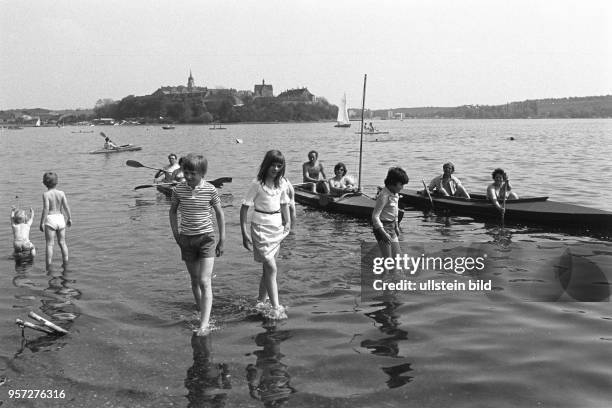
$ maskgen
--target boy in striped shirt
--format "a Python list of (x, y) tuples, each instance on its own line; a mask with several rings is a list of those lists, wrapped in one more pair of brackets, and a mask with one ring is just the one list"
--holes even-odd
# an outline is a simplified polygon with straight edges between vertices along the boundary
[[(171, 207), (169, 213), (170, 223), (174, 237), (181, 250), (182, 259), (185, 263), (191, 278), (191, 285), (197, 309), (200, 311), (200, 324), (197, 332), (197, 336), (204, 336), (210, 333), (210, 325), (209, 321), (212, 305), (212, 274), (215, 256), (222, 256), (225, 234), (224, 215), (218, 194), (214, 186), (202, 179), (207, 172), (207, 159), (201, 155), (190, 154), (183, 158), (182, 168), (185, 180), (177, 185), (173, 191)], [(212, 217), (213, 209), (215, 213), (219, 234), (219, 239), (215, 249), (215, 241)], [(181, 218), (179, 227), (177, 213), (180, 212)]]

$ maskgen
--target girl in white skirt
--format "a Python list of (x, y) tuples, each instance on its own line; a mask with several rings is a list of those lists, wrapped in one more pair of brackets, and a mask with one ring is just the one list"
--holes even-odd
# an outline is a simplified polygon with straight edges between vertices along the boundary
[[(240, 220), (244, 247), (253, 252), (255, 261), (263, 264), (263, 273), (260, 281), (258, 301), (256, 308), (263, 312), (265, 316), (274, 319), (282, 319), (286, 317), (285, 307), (280, 305), (278, 297), (276, 257), (283, 239), (288, 235), (290, 228), (290, 213), (289, 208), (291, 201), (288, 194), (289, 182), (284, 178), (285, 166), (285, 158), (279, 150), (271, 150), (266, 153), (256, 179), (252, 182), (241, 207)], [(250, 206), (254, 206), (254, 213), (251, 222), (251, 238), (247, 232), (247, 214)], [(271, 308), (265, 303), (269, 297)]]

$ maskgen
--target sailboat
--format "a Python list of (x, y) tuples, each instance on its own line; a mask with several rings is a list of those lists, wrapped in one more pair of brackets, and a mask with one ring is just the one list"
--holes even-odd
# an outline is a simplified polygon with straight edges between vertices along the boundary
[[(359, 161), (358, 187), (356, 192), (347, 193), (339, 197), (335, 197), (328, 194), (312, 192), (310, 183), (298, 184), (294, 184), (295, 196), (295, 201), (303, 205), (330, 212), (342, 214), (360, 218), (366, 218), (371, 217), (376, 201), (374, 197), (371, 197), (361, 192), (362, 146), (363, 148), (363, 131), (364, 127), (363, 116), (364, 109), (362, 107), (361, 129)], [(367, 74), (364, 77), (363, 102), (363, 107), (365, 104), (365, 97)], [(400, 210), (399, 219), (401, 220), (403, 214)]]
[(346, 92), (343, 96), (338, 112), (337, 120), (337, 124), (333, 127), (338, 127), (347, 128), (351, 126), (347, 109), (346, 96)]

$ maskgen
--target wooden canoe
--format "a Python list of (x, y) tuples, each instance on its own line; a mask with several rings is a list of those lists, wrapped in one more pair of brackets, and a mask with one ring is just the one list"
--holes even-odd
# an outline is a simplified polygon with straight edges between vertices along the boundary
[[(612, 212), (566, 203), (551, 201), (546, 197), (533, 197), (516, 200), (506, 200), (505, 222), (516, 224), (537, 224), (561, 227), (570, 226), (601, 230), (612, 230)], [(470, 199), (455, 197), (432, 196), (435, 212), (447, 215), (464, 215), (476, 218), (500, 220), (501, 215), (498, 209), (483, 195), (472, 195)], [(408, 190), (400, 194), (400, 208), (414, 207), (418, 209), (431, 210), (431, 204), (427, 195), (423, 195), (422, 191)]]

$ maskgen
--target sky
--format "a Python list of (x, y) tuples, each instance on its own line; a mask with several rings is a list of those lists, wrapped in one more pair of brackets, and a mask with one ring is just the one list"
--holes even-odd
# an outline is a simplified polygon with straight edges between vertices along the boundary
[(364, 74), (368, 74), (366, 104), (369, 109), (476, 104), (492, 105), (529, 99), (612, 94), (612, 1), (606, 0), (375, 0), (325, 1), (313, 0), (238, 0), (170, 0), (68, 0), (0, 0), (0, 110), (18, 108), (72, 109), (93, 107), (98, 99), (150, 94), (161, 86), (185, 85), (191, 69), (197, 86), (220, 87), (251, 90), (263, 80), (274, 86), (274, 94), (301, 86), (337, 105), (346, 91), (349, 107), (360, 107)]

